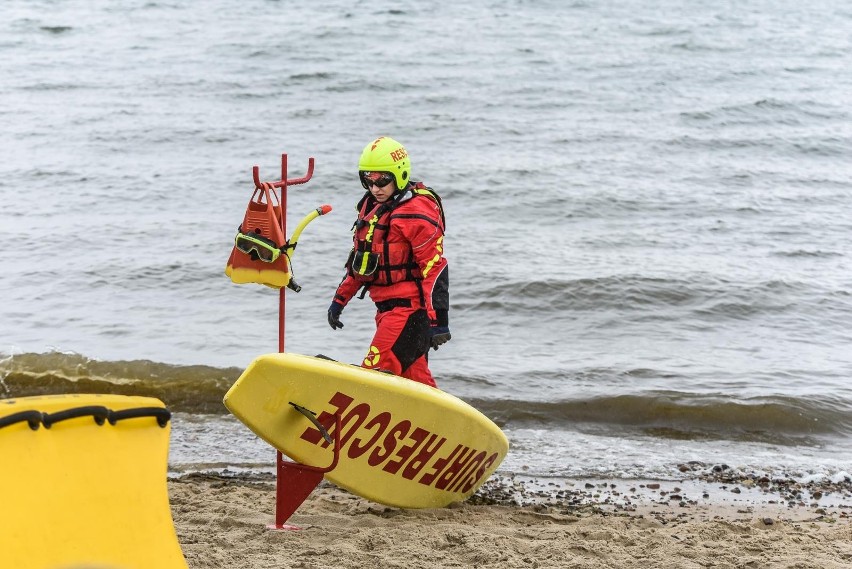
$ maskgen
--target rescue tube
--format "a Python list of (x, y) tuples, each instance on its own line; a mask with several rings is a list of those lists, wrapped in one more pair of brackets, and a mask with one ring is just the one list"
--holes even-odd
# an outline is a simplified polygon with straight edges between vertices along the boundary
[(103, 567), (127, 569), (187, 569), (174, 528), (168, 499), (167, 466), (171, 414), (157, 398), (131, 396), (75, 394), (29, 397), (0, 401), (0, 454), (3, 458), (0, 480), (3, 496), (0, 518), (0, 556), (3, 566), (18, 569), (52, 569), (72, 567)]

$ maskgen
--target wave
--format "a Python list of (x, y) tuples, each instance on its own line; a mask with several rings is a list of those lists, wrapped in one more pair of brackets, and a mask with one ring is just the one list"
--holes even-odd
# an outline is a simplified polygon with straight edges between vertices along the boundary
[(680, 117), (685, 121), (698, 126), (725, 127), (735, 125), (795, 125), (812, 124), (816, 121), (835, 121), (847, 118), (847, 112), (839, 107), (833, 107), (817, 101), (809, 100), (793, 103), (775, 99), (761, 99), (754, 102), (734, 105), (725, 105), (703, 110), (681, 112)]
[(720, 137), (715, 135), (703, 138), (689, 135), (681, 135), (662, 142), (666, 146), (685, 150), (706, 152), (727, 151), (759, 150), (772, 154), (791, 157), (813, 156), (824, 157), (833, 157), (848, 156), (850, 145), (846, 138), (833, 136), (815, 136), (793, 139), (771, 135), (765, 135), (759, 138), (753, 137)]
[(72, 31), (74, 28), (70, 26), (64, 26), (59, 25), (55, 26), (40, 26), (40, 30), (47, 32), (51, 34), (57, 35)]
[(801, 257), (826, 258), (839, 257), (843, 257), (845, 254), (834, 251), (825, 251), (821, 249), (810, 250), (800, 249), (795, 249), (797, 250), (782, 251), (771, 253), (773, 256), (782, 257), (788, 257), (792, 258)]
[(835, 294), (828, 291), (810, 291), (810, 285), (778, 280), (753, 283), (741, 283), (709, 277), (703, 280), (657, 278), (638, 275), (617, 275), (597, 278), (533, 280), (499, 284), (482, 282), (473, 292), (472, 298), (484, 298), (489, 300), (473, 302), (460, 299), (454, 306), (459, 309), (483, 307), (511, 312), (540, 313), (592, 310), (646, 311), (650, 308), (679, 308), (691, 310), (694, 316), (702, 319), (713, 318), (739, 318), (765, 313), (776, 313), (793, 309), (794, 305), (809, 297), (825, 300)]
[(468, 401), (500, 425), (515, 428), (545, 428), (561, 430), (591, 425), (619, 427), (624, 431), (634, 430), (667, 438), (716, 439), (786, 443), (796, 440), (845, 435), (852, 433), (852, 415), (847, 402), (825, 398), (800, 399), (789, 397), (767, 397), (733, 400), (729, 397), (715, 397), (694, 394), (649, 392), (645, 393), (548, 402), (477, 400)]
[(50, 352), (42, 354), (27, 353), (7, 356), (0, 361), (0, 399), (40, 395), (78, 393), (104, 393), (155, 397), (163, 401), (172, 411), (194, 413), (226, 413), (222, 400), (226, 391), (239, 376), (242, 370), (235, 368), (221, 368), (199, 365), (175, 365), (144, 360), (122, 361), (97, 361), (75, 353)]
[[(504, 428), (514, 429), (573, 430), (605, 430), (611, 434), (640, 433), (664, 438), (756, 441), (780, 444), (808, 444), (827, 436), (847, 436), (852, 433), (852, 410), (847, 400), (822, 396), (804, 398), (773, 396), (736, 399), (727, 394), (714, 395), (679, 392), (648, 392), (552, 401), (520, 400), (507, 397), (464, 399)], [(27, 353), (4, 357), (0, 362), (0, 399), (39, 395), (74, 393), (105, 393), (159, 397), (172, 411), (192, 414), (228, 414), (221, 399), (240, 374), (242, 369), (191, 365), (175, 365), (144, 360), (124, 361), (96, 361), (74, 353), (51, 352), (42, 354)]]

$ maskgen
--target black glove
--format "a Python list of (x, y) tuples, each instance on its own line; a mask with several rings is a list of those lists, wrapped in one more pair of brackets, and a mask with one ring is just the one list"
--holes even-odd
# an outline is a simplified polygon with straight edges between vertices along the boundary
[(340, 316), (343, 310), (344, 306), (334, 300), (330, 305), (328, 309), (328, 322), (332, 329), (336, 330), (336, 329), (345, 327), (344, 325), (340, 320)]
[(431, 347), (436, 350), (443, 344), (449, 341), (452, 337), (448, 326), (434, 326), (430, 328), (431, 340)]

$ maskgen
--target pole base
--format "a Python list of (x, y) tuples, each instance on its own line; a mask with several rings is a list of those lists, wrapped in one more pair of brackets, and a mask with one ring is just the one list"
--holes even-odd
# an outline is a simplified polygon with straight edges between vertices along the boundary
[(298, 526), (287, 524), (267, 524), (267, 529), (279, 531), (300, 531), (303, 529)]
[(278, 469), (276, 512), (276, 523), (272, 525), (272, 529), (293, 529), (292, 527), (287, 528), (285, 523), (289, 518), (307, 498), (323, 479), (323, 472), (313, 467), (294, 462), (285, 461), (279, 458)]

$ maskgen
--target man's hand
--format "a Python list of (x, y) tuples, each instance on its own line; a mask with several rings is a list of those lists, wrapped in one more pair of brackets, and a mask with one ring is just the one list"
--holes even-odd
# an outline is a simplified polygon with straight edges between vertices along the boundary
[(340, 316), (343, 310), (344, 306), (334, 300), (330, 305), (328, 309), (328, 322), (332, 329), (336, 330), (336, 329), (345, 327), (344, 325), (340, 320)]
[(451, 339), (451, 334), (449, 328), (446, 326), (434, 326), (430, 328), (431, 338), (431, 347), (436, 350), (438, 350), (439, 346), (447, 342)]

